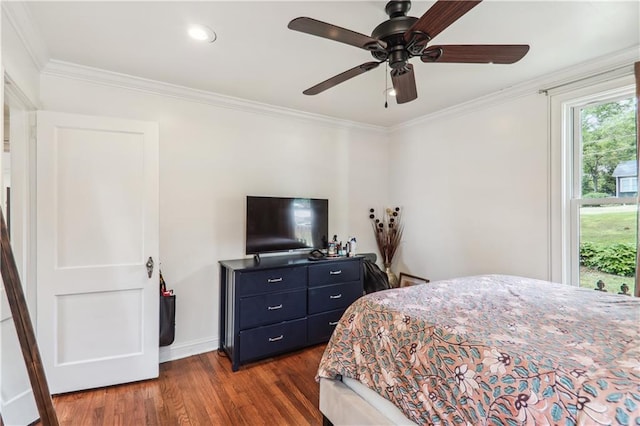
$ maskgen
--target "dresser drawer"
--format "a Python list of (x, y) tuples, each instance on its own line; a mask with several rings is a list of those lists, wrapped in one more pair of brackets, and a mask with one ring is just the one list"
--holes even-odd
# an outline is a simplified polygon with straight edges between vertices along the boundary
[(362, 286), (360, 281), (353, 281), (353, 282), (317, 287), (308, 288), (308, 313), (313, 314), (347, 307), (362, 295)]
[(344, 309), (341, 309), (308, 316), (307, 320), (307, 335), (309, 344), (314, 344), (328, 341), (344, 311)]
[(309, 286), (325, 285), (350, 281), (355, 281), (360, 280), (361, 267), (361, 263), (358, 259), (357, 261), (335, 261), (325, 262), (321, 264), (309, 266)]
[(305, 346), (307, 339), (306, 317), (298, 320), (288, 321), (268, 326), (256, 328), (250, 330), (240, 331), (239, 335), (240, 345), (240, 362), (264, 357), (291, 350), (295, 348)]
[(286, 292), (271, 293), (241, 298), (239, 306), (240, 320), (240, 330), (302, 317), (306, 316), (306, 300), (307, 294), (306, 289)]
[(236, 272), (236, 288), (239, 296), (244, 296), (263, 293), (274, 292), (304, 287), (307, 285), (306, 269), (303, 267), (296, 267), (292, 268), (287, 268), (263, 270), (252, 272)]

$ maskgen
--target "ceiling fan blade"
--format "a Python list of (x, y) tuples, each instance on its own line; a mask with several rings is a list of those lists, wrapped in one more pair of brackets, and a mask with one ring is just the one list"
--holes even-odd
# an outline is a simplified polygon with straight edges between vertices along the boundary
[(315, 95), (335, 86), (352, 78), (378, 67), (381, 62), (367, 62), (337, 75), (326, 80), (304, 91), (303, 94), (308, 95)]
[(469, 1), (465, 0), (438, 0), (435, 4), (428, 9), (412, 26), (410, 29), (405, 32), (405, 39), (408, 43), (412, 36), (412, 33), (416, 31), (425, 33), (432, 39), (482, 1), (478, 0)]
[(307, 17), (298, 17), (289, 22), (288, 27), (290, 29), (317, 36), (340, 42), (360, 48), (368, 50), (383, 50), (387, 47), (384, 41), (375, 39), (366, 35), (350, 30)]
[(421, 58), (423, 62), (462, 63), (484, 63), (511, 64), (516, 62), (523, 58), (529, 50), (529, 45), (439, 45), (441, 46), (434, 45), (426, 48), (422, 53)]
[(396, 100), (398, 104), (409, 102), (417, 98), (417, 92), (414, 72), (412, 65), (408, 63), (405, 67), (391, 70), (392, 83), (396, 93)]

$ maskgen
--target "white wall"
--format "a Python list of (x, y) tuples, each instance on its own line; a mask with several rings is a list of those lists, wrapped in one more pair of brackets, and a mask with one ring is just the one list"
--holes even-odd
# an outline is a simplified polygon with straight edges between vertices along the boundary
[(359, 251), (375, 250), (367, 217), (368, 206), (384, 204), (388, 191), (387, 134), (379, 131), (331, 124), (279, 114), (248, 112), (131, 90), (106, 86), (44, 74), (41, 80), (41, 101), (46, 110), (157, 121), (160, 129), (160, 251), (162, 272), (168, 284), (177, 295), (176, 342), (161, 352), (161, 360), (218, 347), (218, 260), (244, 257), (245, 195), (305, 196), (330, 199), (330, 233), (337, 233), (341, 239), (354, 234), (360, 239)]
[(405, 207), (405, 231), (399, 258), (394, 267), (396, 272), (404, 271), (433, 280), (485, 273), (503, 273), (546, 279), (548, 275), (548, 174), (547, 101), (544, 95), (533, 94), (462, 114), (445, 116), (396, 130), (392, 135), (391, 163), (399, 166), (391, 169), (391, 201)]

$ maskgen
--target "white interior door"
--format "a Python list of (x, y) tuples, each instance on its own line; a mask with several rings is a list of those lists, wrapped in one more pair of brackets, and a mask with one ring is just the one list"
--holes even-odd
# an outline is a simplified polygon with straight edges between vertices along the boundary
[[(61, 393), (158, 377), (158, 297), (158, 128), (157, 123), (39, 111), (37, 117), (37, 337), (51, 393)], [(146, 265), (150, 257), (155, 264), (152, 275), (148, 277)]]

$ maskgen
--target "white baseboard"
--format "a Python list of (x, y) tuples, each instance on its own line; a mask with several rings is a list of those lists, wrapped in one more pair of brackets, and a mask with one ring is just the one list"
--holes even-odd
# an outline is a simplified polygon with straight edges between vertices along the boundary
[(169, 346), (160, 347), (159, 356), (159, 362), (162, 363), (188, 357), (194, 355), (217, 350), (219, 345), (219, 339), (205, 339), (201, 340), (195, 340), (190, 342), (186, 342), (178, 344), (173, 344)]

